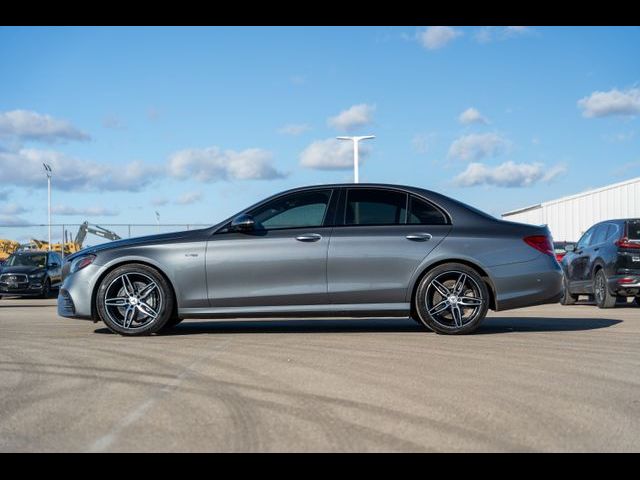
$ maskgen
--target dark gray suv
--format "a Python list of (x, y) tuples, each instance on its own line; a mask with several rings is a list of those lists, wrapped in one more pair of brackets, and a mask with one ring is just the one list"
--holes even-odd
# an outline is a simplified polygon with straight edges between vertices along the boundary
[(126, 336), (155, 333), (186, 318), (333, 317), (410, 316), (431, 329), (443, 334), (460, 334), (475, 331), (489, 309), (502, 310), (558, 301), (562, 295), (562, 272), (554, 256), (552, 241), (547, 228), (502, 221), (448, 197), (422, 188), (376, 184), (341, 184), (299, 188), (274, 195), (211, 227), (205, 229), (117, 241), (87, 249), (70, 256), (64, 268), (64, 281), (58, 300), (59, 315), (104, 321), (110, 329)]
[(640, 296), (640, 219), (620, 219), (603, 221), (589, 228), (576, 244), (566, 244), (567, 253), (561, 261), (564, 272), (565, 294), (561, 302), (566, 305), (575, 304), (580, 294), (592, 296), (599, 308), (613, 308), (619, 300), (627, 300), (627, 297), (634, 297), (636, 305)]

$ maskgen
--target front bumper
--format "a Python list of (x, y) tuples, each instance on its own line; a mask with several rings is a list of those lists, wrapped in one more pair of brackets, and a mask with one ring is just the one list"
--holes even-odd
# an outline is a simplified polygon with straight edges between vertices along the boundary
[(67, 276), (60, 288), (57, 303), (58, 316), (91, 320), (93, 319), (92, 302), (92, 294), (97, 281), (104, 271), (104, 267), (98, 265), (92, 264), (74, 273)]
[(495, 287), (496, 305), (496, 310), (500, 311), (543, 304), (559, 302), (563, 295), (563, 274), (562, 269), (554, 257), (544, 254), (540, 254), (534, 260), (490, 267), (487, 269)]
[(20, 283), (17, 288), (10, 287), (8, 283), (0, 283), (0, 295), (5, 296), (40, 296), (43, 292), (43, 284), (41, 280), (31, 280), (29, 284), (25, 285)]

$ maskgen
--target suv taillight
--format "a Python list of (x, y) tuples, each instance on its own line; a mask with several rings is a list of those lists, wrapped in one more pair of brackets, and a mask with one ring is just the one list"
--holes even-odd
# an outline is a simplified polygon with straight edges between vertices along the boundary
[(543, 235), (534, 235), (523, 238), (524, 242), (539, 251), (550, 256), (554, 256), (554, 250), (552, 241), (550, 237)]
[(616, 241), (615, 240), (615, 245), (621, 248), (625, 248), (640, 249), (640, 242), (634, 242), (630, 241), (627, 237), (623, 237)]

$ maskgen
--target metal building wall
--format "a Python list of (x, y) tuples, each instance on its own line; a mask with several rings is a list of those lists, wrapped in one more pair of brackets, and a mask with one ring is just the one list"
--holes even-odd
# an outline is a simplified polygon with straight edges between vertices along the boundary
[(575, 195), (543, 203), (536, 207), (508, 212), (501, 216), (506, 220), (539, 225), (544, 224), (548, 225), (555, 241), (577, 241), (584, 231), (597, 222), (609, 219), (624, 218), (640, 218), (640, 177), (634, 179)]

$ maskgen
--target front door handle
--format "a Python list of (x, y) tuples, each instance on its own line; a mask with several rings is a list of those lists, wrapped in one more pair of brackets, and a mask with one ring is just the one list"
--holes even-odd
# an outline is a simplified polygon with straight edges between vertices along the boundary
[(432, 235), (428, 233), (412, 233), (414, 234), (410, 234), (406, 235), (406, 239), (413, 241), (426, 241), (431, 239)]
[(311, 234), (305, 234), (294, 237), (297, 241), (306, 242), (314, 242), (319, 241), (322, 237), (321, 235), (313, 233), (309, 233)]

